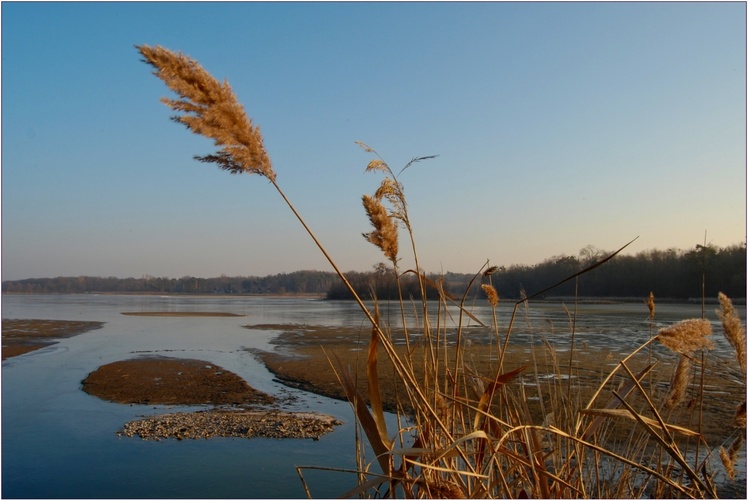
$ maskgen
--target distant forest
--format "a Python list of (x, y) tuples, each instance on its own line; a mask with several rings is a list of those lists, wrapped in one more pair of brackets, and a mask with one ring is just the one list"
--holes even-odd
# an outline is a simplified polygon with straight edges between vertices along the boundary
[[(702, 296), (702, 276), (705, 276), (705, 296), (713, 298), (720, 290), (735, 300), (746, 298), (746, 245), (742, 244), (722, 248), (698, 245), (693, 250), (647, 250), (634, 255), (620, 255), (580, 277), (578, 295), (582, 297), (597, 297), (642, 298), (653, 292), (655, 297), (679, 300), (697, 299)], [(157, 277), (146, 275), (140, 278), (92, 277), (85, 276), (30, 279), (2, 282), (2, 292), (7, 293), (163, 293), (200, 294), (315, 294), (331, 299), (350, 299), (350, 295), (334, 273), (318, 271), (298, 271), (259, 277), (232, 277), (200, 278), (189, 276), (179, 278)], [(610, 253), (588, 246), (581, 250), (577, 256), (554, 256), (534, 265), (499, 266), (489, 278), (501, 298), (516, 299), (524, 289), (529, 295), (552, 285), (602, 259)], [(346, 277), (361, 295), (368, 298), (374, 289), (379, 299), (398, 299), (396, 283), (391, 267), (380, 263), (368, 272), (347, 272)], [(428, 274), (428, 279), (434, 283), (442, 280), (444, 290), (460, 297), (474, 275), (448, 272), (444, 275)], [(420, 297), (416, 277), (412, 272), (400, 277), (404, 298)], [(543, 298), (566, 297), (575, 295), (575, 279), (547, 292)], [(480, 277), (472, 284), (476, 289), (489, 279)], [(436, 298), (436, 291), (430, 286), (427, 295)]]

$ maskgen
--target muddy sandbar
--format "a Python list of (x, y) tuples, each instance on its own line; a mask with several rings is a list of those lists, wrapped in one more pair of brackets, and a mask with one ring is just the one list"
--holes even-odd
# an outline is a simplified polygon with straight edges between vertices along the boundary
[(101, 366), (86, 377), (82, 382), (82, 389), (90, 394), (109, 401), (126, 404), (158, 404), (177, 405), (208, 404), (219, 405), (266, 404), (274, 402), (273, 397), (253, 388), (241, 377), (217, 365), (197, 359), (182, 359), (157, 356), (131, 358)]
[(104, 324), (103, 322), (87, 321), (77, 321), (34, 319), (2, 319), (2, 360), (36, 350), (57, 343), (56, 339), (72, 337), (89, 331), (101, 328)]

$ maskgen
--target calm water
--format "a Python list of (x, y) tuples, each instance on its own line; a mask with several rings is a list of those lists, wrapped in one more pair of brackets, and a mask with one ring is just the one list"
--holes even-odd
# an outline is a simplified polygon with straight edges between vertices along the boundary
[[(269, 342), (278, 332), (242, 329), (246, 324), (281, 323), (363, 326), (362, 316), (355, 303), (293, 298), (235, 297), (179, 297), (91, 295), (2, 296), (2, 318), (104, 321), (104, 327), (2, 362), (2, 497), (47, 498), (300, 498), (306, 496), (295, 470), (295, 465), (354, 467), (352, 413), (346, 403), (290, 389), (273, 381), (273, 377), (245, 348), (271, 349)], [(131, 406), (105, 402), (80, 391), (80, 381), (99, 366), (146, 352), (177, 357), (202, 359), (235, 372), (262, 391), (281, 396), (297, 397), (283, 408), (328, 413), (347, 423), (317, 441), (225, 438), (220, 439), (149, 442), (114, 435), (125, 422), (146, 415), (203, 408), (195, 407)], [(633, 346), (650, 337), (645, 304), (584, 306), (577, 312), (578, 343)], [(568, 328), (568, 315), (561, 305), (534, 304), (518, 326), (528, 320), (561, 348), (569, 337), (555, 332)], [(305, 476), (314, 497), (335, 497), (355, 485), (355, 477), (340, 473), (305, 471)], [(221, 311), (243, 314), (247, 317), (144, 317), (120, 315), (126, 311)], [(659, 326), (700, 314), (700, 306), (662, 305), (656, 310)], [(483, 322), (490, 322), (490, 310), (479, 306), (474, 311)], [(516, 342), (540, 341), (518, 330)], [(501, 307), (500, 324), (506, 324), (511, 310)], [(707, 306), (708, 316), (716, 321), (712, 306)], [(723, 349), (721, 334), (714, 337)]]

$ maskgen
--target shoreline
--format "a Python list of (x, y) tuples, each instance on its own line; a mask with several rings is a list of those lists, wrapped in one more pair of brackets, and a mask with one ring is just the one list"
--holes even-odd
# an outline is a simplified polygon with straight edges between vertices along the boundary
[[(86, 295), (163, 296), (207, 298), (214, 297), (224, 299), (228, 297), (242, 297), (288, 299), (304, 298), (345, 302), (355, 302), (355, 299), (327, 299), (325, 293), (304, 293), (300, 292), (278, 293), (198, 293), (176, 292), (130, 292), (108, 291), (82, 292), (45, 292), (47, 293), (3, 291), (2, 295), (14, 296), (39, 295)], [(646, 297), (612, 296), (582, 296), (578, 297), (570, 296), (554, 296), (532, 298), (531, 303), (564, 304), (576, 303), (585, 305), (606, 304), (638, 304), (646, 301)], [(680, 299), (664, 297), (656, 297), (657, 303), (662, 304), (672, 304), (695, 305), (702, 303), (702, 297), (694, 297), (686, 299)], [(745, 306), (748, 302), (748, 297), (731, 297), (733, 305)], [(717, 297), (704, 297), (703, 302), (707, 305), (719, 305)], [(513, 304), (521, 302), (520, 298), (501, 297), (504, 304)], [(397, 299), (381, 299), (380, 302), (397, 302)], [(439, 299), (427, 299), (431, 302), (435, 302)]]

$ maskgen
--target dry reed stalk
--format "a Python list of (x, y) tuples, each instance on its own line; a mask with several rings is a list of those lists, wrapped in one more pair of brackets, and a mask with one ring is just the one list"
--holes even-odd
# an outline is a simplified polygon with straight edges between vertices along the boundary
[(712, 334), (712, 330), (710, 322), (704, 319), (688, 319), (679, 322), (666, 328), (660, 329), (656, 337), (660, 342), (671, 350), (685, 355), (689, 355), (698, 350), (703, 349), (713, 349), (713, 343), (707, 337)]
[[(379, 379), (377, 367), (378, 349), (378, 339), (377, 328), (372, 328), (371, 337), (367, 361), (367, 376), (369, 391), (369, 398), (372, 414), (382, 441), (391, 449), (392, 446), (390, 442), (383, 410), (383, 406), (379, 386)], [(374, 309), (374, 318), (379, 323), (379, 309), (378, 304), (375, 300)]]
[(145, 62), (156, 68), (155, 74), (173, 91), (179, 95), (180, 99), (161, 98), (163, 102), (173, 110), (183, 114), (174, 116), (173, 120), (183, 124), (192, 132), (211, 138), (220, 149), (215, 154), (197, 157), (199, 161), (217, 163), (219, 167), (232, 173), (255, 173), (274, 181), (276, 176), (265, 148), (259, 128), (253, 125), (227, 82), (220, 83), (194, 60), (180, 53), (175, 53), (159, 46), (140, 45), (136, 47), (145, 59)]
[[(216, 145), (222, 148), (215, 154), (197, 158), (201, 161), (217, 163), (221, 168), (233, 173), (254, 173), (268, 178), (274, 187), (335, 271), (355, 300), (370, 323), (399, 376), (405, 384), (415, 404), (448, 435), (449, 431), (429, 406), (426, 394), (412, 373), (398, 356), (393, 346), (361, 298), (277, 183), (276, 176), (263, 145), (259, 129), (252, 124), (227, 83), (220, 83), (192, 59), (164, 48), (143, 45), (136, 47), (145, 58), (145, 62), (156, 68), (155, 74), (180, 96), (182, 100), (162, 99), (169, 107), (185, 115), (174, 117), (175, 121), (183, 124), (193, 132), (213, 139)], [(427, 322), (425, 293), (420, 273), (418, 273), (423, 297), (424, 321)], [(355, 407), (360, 398), (357, 394), (351, 400)], [(408, 165), (420, 160), (425, 158), (413, 159)], [(377, 433), (375, 441), (380, 441)]]
[[(378, 157), (366, 166), (365, 172), (376, 171), (385, 173), (385, 178), (382, 182), (374, 197), (379, 201), (386, 199), (392, 206), (390, 217), (400, 221), (408, 231), (413, 256), (415, 263), (415, 273), (418, 278), (419, 289), (421, 294), (422, 320), (423, 324), (422, 329), (423, 337), (430, 348), (424, 352), (424, 372), (428, 374), (426, 353), (433, 366), (435, 362), (428, 309), (425, 278), (421, 271), (415, 239), (409, 218), (403, 186), (389, 166), (374, 149), (361, 142), (356, 143), (367, 152), (374, 154)], [(398, 280), (398, 291), (400, 295), (401, 311), (403, 315), (403, 324), (405, 328), (404, 307), (397, 268), (397, 260), (392, 258), (392, 252), (385, 254), (393, 263)], [(433, 155), (414, 158), (400, 170), (400, 174), (416, 162), (437, 157)], [(406, 343), (410, 344), (406, 327), (405, 332)], [(424, 389), (428, 389), (428, 380), (424, 378)], [(390, 222), (396, 230), (397, 225), (394, 221)], [(387, 234), (391, 233), (392, 229), (388, 227)]]
[[(504, 496), (527, 491), (545, 496), (571, 492), (578, 495), (586, 488), (583, 482), (573, 485), (546, 467), (542, 437), (547, 432), (600, 453), (611, 453), (553, 427), (527, 426), (531, 419), (528, 409), (513, 402), (504, 387), (495, 391), (498, 382), (511, 375), (498, 372), (491, 388), (483, 390), (479, 402), (464, 398), (464, 361), (457, 350), (454, 371), (445, 370), (443, 399), (438, 393), (436, 380), (417, 380), (410, 364), (399, 358), (390, 340), (379, 325), (378, 314), (372, 315), (277, 185), (276, 176), (262, 142), (262, 136), (246, 115), (227, 83), (219, 83), (192, 59), (159, 47), (152, 48), (144, 45), (137, 47), (148, 63), (157, 69), (156, 73), (181, 99), (162, 99), (173, 110), (182, 114), (173, 118), (193, 132), (211, 138), (219, 149), (215, 154), (199, 157), (200, 161), (211, 162), (232, 173), (254, 173), (268, 178), (281, 195), (351, 292), (372, 325), (372, 337), (367, 364), (372, 412), (368, 410), (351, 374), (337, 360), (341, 382), (386, 476), (359, 485), (356, 491), (362, 493), (389, 482), (391, 495), (399, 483), (406, 494), (483, 495), (490, 491)], [(374, 231), (364, 236), (381, 249), (397, 270), (397, 220), (408, 229), (416, 263), (413, 273), (417, 275), (422, 292), (424, 341), (427, 349), (434, 349), (429, 330), (424, 277), (420, 269), (402, 186), (385, 162), (378, 158), (368, 164), (367, 171), (382, 171), (387, 175), (374, 196), (362, 198)], [(402, 468), (395, 471), (393, 457), (397, 456), (385, 427), (377, 382), (376, 363), (380, 344), (405, 386), (414, 408), (417, 434), (416, 440), (426, 450), (413, 455), (431, 459), (419, 462), (404, 456)], [(683, 322), (660, 331), (657, 337), (663, 344), (685, 356), (696, 350), (712, 347), (707, 337), (712, 331), (696, 319), (694, 323)], [(655, 411), (657, 421), (638, 415), (621, 399), (628, 413), (649, 431), (684, 432), (682, 428), (666, 425)], [(501, 413), (511, 424), (491, 415), (493, 392), (502, 393)], [(491, 306), (498, 306), (498, 296), (492, 285), (483, 285)], [(489, 453), (488, 469), (496, 467), (493, 478), (482, 474), (484, 453)], [(661, 439), (661, 444), (682, 466), (687, 467), (675, 449)], [(599, 266), (623, 249), (554, 286)], [(526, 297), (515, 305), (505, 342), (506, 347), (518, 305), (527, 301)], [(628, 465), (657, 474), (623, 457), (615, 457)], [(745, 374), (745, 332), (743, 337), (741, 366)], [(458, 338), (462, 335), (462, 313), (469, 314), (461, 305)], [(421, 468), (420, 478), (414, 468), (404, 467), (407, 460)], [(654, 316), (654, 297), (649, 294), (650, 319)], [(660, 480), (683, 492), (679, 485), (659, 476)], [(608, 408), (603, 418), (610, 418), (617, 411)], [(393, 206), (389, 213), (382, 203), (385, 199)], [(703, 488), (696, 476), (687, 471), (692, 480)], [(403, 170), (415, 162), (431, 157), (413, 159)], [(495, 268), (489, 268), (483, 274), (488, 277)], [(745, 427), (745, 407), (743, 403), (742, 422)], [(731, 459), (732, 448), (724, 454)], [(435, 369), (427, 375), (437, 377)], [(504, 362), (501, 351), (499, 366)], [(515, 440), (506, 439), (510, 432)], [(488, 432), (499, 439), (488, 438)], [(442, 289), (440, 306), (445, 296)], [(368, 152), (375, 151), (362, 144)], [(446, 390), (450, 383), (454, 391)], [(635, 385), (642, 390), (636, 378)]]
[(724, 336), (728, 341), (735, 351), (737, 360), (741, 368), (744, 380), (746, 377), (746, 332), (737, 313), (732, 304), (731, 300), (724, 294), (720, 291), (718, 298), (721, 306), (716, 312), (722, 323)]
[(684, 355), (681, 355), (672, 378), (668, 395), (666, 399), (665, 407), (671, 409), (680, 403), (684, 398), (689, 381), (691, 370), (691, 361), (689, 357)]

